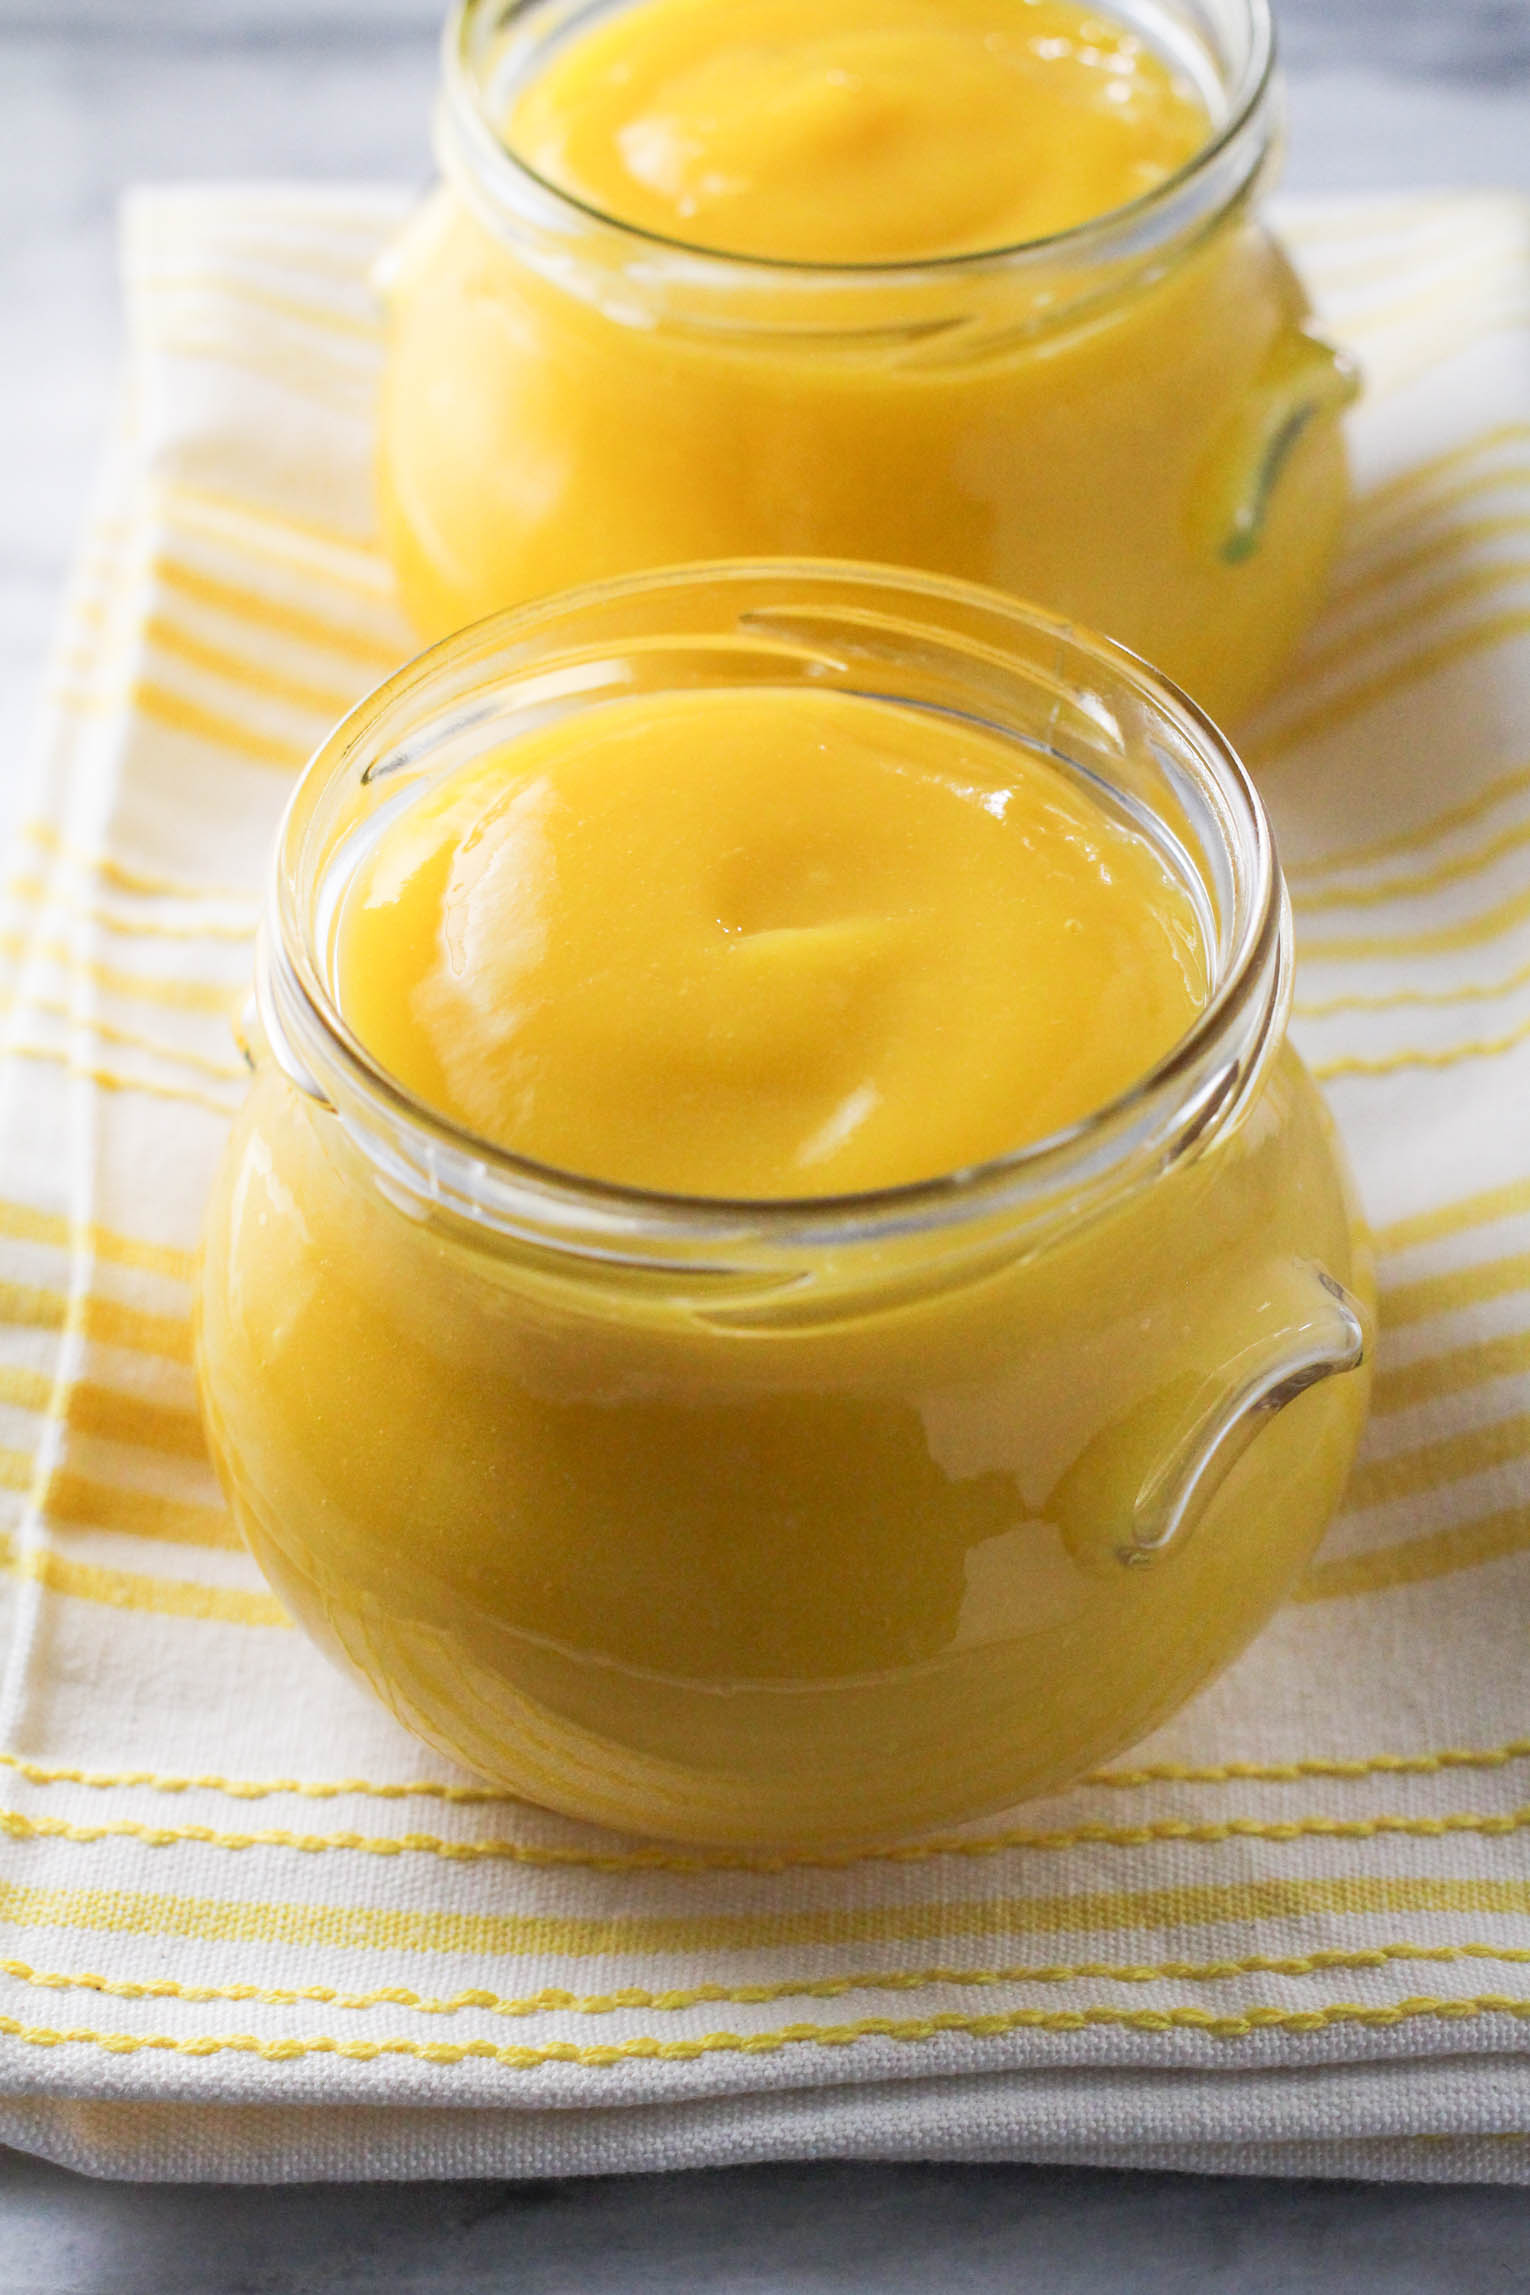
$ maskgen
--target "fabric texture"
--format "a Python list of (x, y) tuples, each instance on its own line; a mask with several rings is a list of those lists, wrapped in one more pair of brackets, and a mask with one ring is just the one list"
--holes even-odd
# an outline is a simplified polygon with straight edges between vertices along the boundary
[(786, 1863), (680, 1852), (579, 1828), (449, 1773), (307, 1647), (233, 1540), (197, 1429), (187, 1314), (200, 1206), (243, 1075), (230, 1030), (277, 818), (301, 761), (339, 713), (412, 649), (373, 538), (369, 455), (379, 345), (368, 268), (405, 210), (401, 195), (295, 189), (141, 194), (125, 228), (132, 363), (122, 431), (61, 634), (30, 803), (4, 880), (0, 1022), (0, 2137), (96, 2173), (237, 2178), (571, 2173), (818, 2155), (1086, 2161), (1278, 2172), (1530, 2181), (1530, 300), (1530, 209), (1487, 195), (1291, 208), (1284, 222), (1327, 322), (1361, 357), (1368, 387), (1352, 426), (1360, 495), (1330, 605), (1278, 699), (1242, 734), (1275, 818), (1298, 913), (1298, 1039), (1332, 1096), (1378, 1236), (1384, 1302), (1375, 1412), (1345, 1510), (1291, 1603), (1233, 1671), (1135, 1756), (1053, 1801), (895, 1853)]

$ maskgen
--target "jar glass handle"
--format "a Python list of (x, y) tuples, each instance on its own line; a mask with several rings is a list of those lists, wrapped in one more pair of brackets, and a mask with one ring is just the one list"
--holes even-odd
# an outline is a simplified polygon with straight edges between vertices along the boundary
[(1199, 1411), (1138, 1490), (1118, 1557), (1129, 1565), (1149, 1562), (1182, 1542), (1190, 1534), (1233, 1469), (1269, 1421), (1291, 1401), (1325, 1379), (1360, 1367), (1367, 1350), (1367, 1325), (1363, 1310), (1343, 1285), (1314, 1263), (1294, 1263), (1289, 1270), (1307, 1296), (1305, 1310), (1293, 1321), (1282, 1316), (1279, 1328), (1250, 1343), (1217, 1378), (1217, 1399)]
[(1295, 448), (1315, 420), (1341, 412), (1359, 395), (1359, 374), (1351, 358), (1303, 325), (1283, 329), (1233, 420), (1216, 443), (1209, 486), (1200, 509), (1211, 545), (1224, 564), (1237, 565), (1258, 551), (1276, 486)]

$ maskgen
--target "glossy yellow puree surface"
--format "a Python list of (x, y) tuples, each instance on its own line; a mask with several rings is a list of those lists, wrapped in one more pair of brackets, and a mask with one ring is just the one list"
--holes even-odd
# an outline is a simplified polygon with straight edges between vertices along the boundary
[(699, 0), (644, 0), (568, 44), (513, 107), (506, 138), (522, 160), (566, 193), (645, 231), (726, 252), (784, 260), (862, 264), (977, 251), (1045, 237), (1141, 196), (1190, 159), (1207, 137), (1207, 114), (1197, 95), (1125, 26), (1064, 0)]
[[(1131, 645), (1225, 718), (1266, 687), (1318, 599), (1347, 491), (1334, 360), (1303, 331), (1308, 306), (1286, 259), (1242, 202), (1154, 262), (1097, 261), (1067, 240), (1041, 266), (950, 260), (1046, 237), (1128, 206), (1191, 162), (1212, 131), (1202, 97), (1122, 24), (1063, 0), (631, 0), (534, 59), (498, 127), (512, 152), (546, 183), (645, 235), (508, 223), (502, 236), (452, 189), (421, 209), (392, 261), (379, 468), (383, 526), (408, 610), (429, 635), (573, 583), (675, 562), (734, 556), (853, 557), (973, 578), (1079, 619)], [(656, 251), (655, 236), (742, 260), (702, 273)], [(837, 280), (799, 264), (847, 266)]]
[(372, 1055), (430, 1105), (506, 1149), (589, 1176), (709, 1197), (828, 1194), (901, 1183), (989, 1158), (1075, 1122), (1128, 1087), (1182, 1035), (1205, 997), (1205, 964), (1191, 902), (1152, 846), (1034, 754), (972, 726), (850, 695), (762, 689), (636, 696), (582, 712), (456, 770), (388, 822), (351, 880), (336, 943), (340, 1008)]

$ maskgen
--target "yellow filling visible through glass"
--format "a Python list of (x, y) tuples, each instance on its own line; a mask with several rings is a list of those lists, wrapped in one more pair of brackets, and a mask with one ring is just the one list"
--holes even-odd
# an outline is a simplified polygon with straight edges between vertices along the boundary
[(1206, 956), (1191, 899), (1156, 849), (1045, 760), (974, 725), (843, 693), (715, 688), (621, 699), (534, 731), (448, 774), (392, 816), (358, 863), (340, 907), (334, 954), (338, 1003), (372, 1057), (428, 1105), (504, 1148), (591, 1177), (702, 1196), (835, 1194), (911, 1181), (998, 1155), (1075, 1122), (1131, 1086), (1183, 1035), (1207, 997)]
[(761, 258), (854, 263), (906, 260), (999, 247), (1050, 235), (1132, 201), (1184, 166), (1207, 139), (1210, 123), (1198, 95), (1128, 28), (1065, 0), (642, 0), (567, 44), (516, 103), (506, 128), (510, 147), (547, 181), (613, 217), (658, 235)]

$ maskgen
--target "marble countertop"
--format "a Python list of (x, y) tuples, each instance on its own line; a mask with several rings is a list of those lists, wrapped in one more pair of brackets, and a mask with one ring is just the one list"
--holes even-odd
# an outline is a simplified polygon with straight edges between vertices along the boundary
[[(308, 2290), (471, 2290), (514, 2286), (520, 2295), (639, 2295), (651, 2286), (710, 2295), (816, 2295), (817, 2290), (1047, 2290), (1047, 2294), (1296, 2295), (1341, 2288), (1348, 2295), (1493, 2295), (1526, 2285), (1530, 2192), (1255, 2183), (1026, 2169), (823, 2165), (579, 2183), (237, 2191), (93, 2185), (42, 2164), (0, 2152), (0, 2288), (12, 2295), (299, 2295)], [(48, 634), (87, 504), (114, 388), (119, 349), (112, 220), (120, 190), (135, 180), (208, 177), (424, 180), (438, 0), (0, 0), (0, 513), (0, 819), (14, 786)], [(1286, 0), (1280, 12), (1290, 88), (1289, 186), (1306, 191), (1515, 184), (1530, 193), (1530, 0)]]
[(486, 2184), (251, 2191), (91, 2184), (30, 2162), (0, 2158), (0, 2283), (13, 2295), (433, 2295), (771, 2295), (1189, 2295), (1522, 2295), (1530, 2192), (1341, 2186), (992, 2167), (821, 2165), (524, 2185)]

